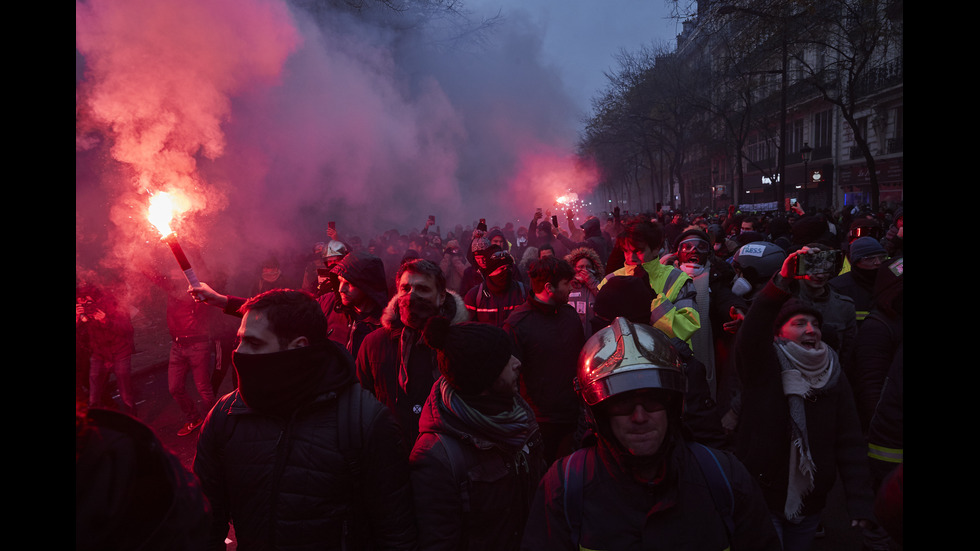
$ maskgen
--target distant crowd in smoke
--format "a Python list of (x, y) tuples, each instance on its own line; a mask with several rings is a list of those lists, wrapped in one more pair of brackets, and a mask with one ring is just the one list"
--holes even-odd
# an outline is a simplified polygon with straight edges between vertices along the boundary
[[(572, 188), (582, 193), (595, 184), (595, 172), (578, 164), (573, 153), (579, 116), (554, 69), (541, 62), (540, 31), (524, 20), (504, 15), (486, 25), (479, 14), (453, 19), (433, 17), (402, 26), (385, 17), (354, 17), (319, 2), (235, 0), (134, 3), (121, 0), (76, 1), (76, 273), (96, 272), (120, 279), (139, 303), (143, 275), (174, 262), (144, 219), (148, 196), (160, 190), (183, 194), (191, 204), (174, 227), (201, 272), (247, 273), (274, 250), (288, 264), (322, 238), (327, 220), (333, 220), (367, 243), (392, 227), (406, 234), (431, 212), (443, 220), (516, 220)], [(480, 40), (461, 38), (472, 27)]]

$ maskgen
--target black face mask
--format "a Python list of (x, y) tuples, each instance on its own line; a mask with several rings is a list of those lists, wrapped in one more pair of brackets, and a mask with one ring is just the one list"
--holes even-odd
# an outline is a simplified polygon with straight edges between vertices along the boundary
[(286, 415), (308, 402), (317, 395), (329, 389), (332, 385), (328, 371), (329, 359), (329, 344), (310, 346), (264, 354), (245, 354), (236, 352), (232, 352), (232, 361), (238, 375), (240, 392), (243, 399), (249, 407), (266, 413)]

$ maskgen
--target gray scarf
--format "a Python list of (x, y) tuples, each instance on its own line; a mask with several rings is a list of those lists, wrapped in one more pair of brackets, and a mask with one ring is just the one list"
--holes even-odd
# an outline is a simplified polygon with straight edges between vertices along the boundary
[(776, 338), (774, 345), (781, 366), (782, 386), (789, 405), (791, 426), (790, 469), (784, 515), (790, 521), (797, 519), (802, 511), (803, 500), (813, 488), (815, 467), (810, 452), (806, 426), (805, 404), (804, 400), (816, 391), (836, 385), (841, 372), (836, 352), (822, 341), (817, 349), (807, 349), (792, 341)]

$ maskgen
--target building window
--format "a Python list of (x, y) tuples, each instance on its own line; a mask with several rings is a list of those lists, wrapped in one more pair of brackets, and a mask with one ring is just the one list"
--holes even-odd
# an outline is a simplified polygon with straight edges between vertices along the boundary
[(832, 143), (831, 110), (827, 110), (813, 115), (813, 148), (826, 147), (830, 147)]
[(789, 123), (788, 128), (787, 153), (797, 153), (803, 148), (803, 143), (809, 141), (805, 138), (804, 129), (804, 119), (797, 119)]

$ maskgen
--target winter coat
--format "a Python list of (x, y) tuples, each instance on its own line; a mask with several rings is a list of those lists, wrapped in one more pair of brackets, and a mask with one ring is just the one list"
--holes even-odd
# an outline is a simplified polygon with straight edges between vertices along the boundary
[[(362, 342), (356, 361), (357, 378), (362, 386), (373, 394), (383, 404), (388, 407), (401, 427), (404, 441), (411, 447), (418, 435), (418, 424), (423, 405), (428, 397), (433, 383), (439, 378), (437, 352), (419, 340), (413, 345), (408, 358), (407, 381), (405, 390), (398, 383), (402, 351), (401, 338), (405, 326), (400, 319), (396, 295), (390, 300), (381, 317), (382, 326), (366, 336)], [(455, 324), (468, 321), (465, 305), (459, 295), (447, 290), (447, 296), (443, 303), (441, 314)]]
[(488, 283), (484, 282), (479, 284), (472, 288), (465, 294), (464, 301), (470, 320), (493, 325), (500, 328), (512, 312), (526, 301), (528, 294), (528, 288), (519, 279), (516, 269), (512, 269), (512, 275), (508, 287), (504, 292), (498, 293), (493, 292)]
[[(219, 400), (202, 427), (193, 468), (212, 507), (214, 516), (210, 549), (224, 549), (229, 520), (233, 522), (240, 548), (277, 550), (338, 549), (344, 548), (415, 549), (416, 533), (407, 462), (407, 451), (397, 426), (387, 409), (353, 382), (353, 361), (341, 346), (331, 342), (332, 353), (325, 371), (341, 383), (325, 385), (325, 391), (294, 411), (286, 420), (247, 407), (238, 389)], [(359, 462), (360, 477), (351, 473), (340, 445), (338, 418), (352, 419), (338, 413), (338, 397), (344, 393), (361, 392), (361, 426), (350, 426), (350, 431), (361, 430), (363, 441)], [(344, 541), (348, 532), (371, 540)], [(347, 373), (345, 377), (336, 376), (337, 369)]]
[(514, 354), (521, 362), (521, 393), (532, 407), (539, 423), (576, 423), (579, 416), (579, 400), (572, 383), (576, 374), (578, 357), (585, 340), (582, 324), (574, 309), (566, 304), (556, 306), (543, 303), (531, 295), (524, 304), (514, 311), (502, 327), (512, 338), (514, 345)]
[(888, 315), (882, 310), (875, 310), (865, 320), (858, 333), (858, 341), (860, 345), (855, 348), (854, 355), (849, 376), (853, 386), (858, 412), (862, 427), (866, 432), (879, 401), (884, 383), (897, 352), (903, 341), (903, 317), (899, 315)]
[[(640, 482), (622, 470), (609, 447), (601, 441), (597, 446), (587, 448), (580, 503), (571, 505), (565, 500), (573, 498), (571, 493), (566, 494), (565, 471), (568, 457), (558, 460), (550, 467), (539, 486), (521, 547), (526, 551), (594, 549), (691, 550), (729, 549), (778, 551), (781, 547), (762, 496), (744, 466), (730, 453), (713, 450), (734, 493), (734, 510), (733, 515), (735, 541), (730, 542), (724, 520), (716, 507), (706, 479), (697, 460), (687, 446), (682, 443), (671, 448), (665, 479), (657, 484)], [(579, 548), (573, 544), (570, 524), (576, 516), (579, 524)], [(576, 506), (579, 514), (565, 515)]]
[[(427, 551), (446, 550), (475, 550), (502, 551), (519, 549), (530, 505), (539, 481), (546, 468), (540, 434), (536, 429), (528, 435), (522, 447), (518, 448), (489, 438), (457, 416), (439, 405), (442, 401), (433, 396), (440, 391), (438, 382), (424, 407), (420, 421), (420, 435), (410, 456), (411, 479), (416, 506), (420, 548)], [(530, 407), (521, 399), (520, 401), (530, 414)], [(457, 455), (448, 450), (449, 445), (458, 451)]]
[[(784, 394), (779, 360), (773, 343), (775, 322), (782, 305), (793, 295), (770, 280), (755, 298), (736, 337), (735, 363), (742, 386), (742, 402), (736, 446), (736, 454), (759, 484), (771, 510), (782, 513), (786, 501), (790, 462), (790, 417), (788, 401)], [(817, 514), (825, 507), (827, 496), (840, 474), (845, 489), (847, 509), (851, 519), (870, 519), (873, 498), (869, 478), (866, 446), (861, 431), (851, 389), (846, 376), (839, 376), (837, 384), (815, 391), (804, 400), (807, 433), (810, 451), (815, 467), (813, 490), (804, 497), (801, 515)]]

